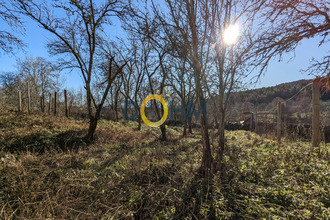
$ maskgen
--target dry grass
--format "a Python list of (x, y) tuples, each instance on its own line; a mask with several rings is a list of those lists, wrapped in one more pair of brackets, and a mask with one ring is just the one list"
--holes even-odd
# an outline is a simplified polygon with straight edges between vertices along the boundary
[[(180, 138), (181, 128), (169, 128), (169, 142), (158, 142), (159, 130), (144, 126), (142, 131), (137, 131), (135, 122), (118, 122), (100, 121), (96, 141), (91, 145), (87, 146), (77, 140), (83, 135), (87, 126), (85, 122), (50, 116), (20, 115), (5, 109), (0, 117), (1, 129), (0, 141), (2, 148), (0, 155), (0, 217), (4, 219), (18, 219), (22, 218), (37, 219), (194, 219), (307, 219), (326, 219), (330, 216), (329, 181), (329, 146), (323, 146), (321, 156), (310, 148), (309, 144), (300, 142), (286, 143), (286, 147), (278, 147), (275, 141), (262, 138), (252, 133), (243, 131), (228, 132), (226, 136), (228, 143), (224, 164), (225, 172), (220, 176), (218, 172), (210, 179), (199, 179), (195, 177), (195, 172), (200, 164), (201, 154), (200, 136), (197, 132), (185, 139)], [(69, 142), (76, 144), (76, 148), (64, 147), (60, 145)], [(38, 139), (26, 138), (39, 136), (43, 137)], [(15, 146), (15, 151), (9, 148)]]

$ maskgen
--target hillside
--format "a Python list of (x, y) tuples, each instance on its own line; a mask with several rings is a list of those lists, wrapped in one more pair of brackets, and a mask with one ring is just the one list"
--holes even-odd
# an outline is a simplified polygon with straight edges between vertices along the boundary
[[(330, 215), (330, 196), (329, 188), (330, 176), (328, 168), (330, 157), (330, 145), (322, 145), (320, 154), (310, 147), (310, 143), (298, 142), (286, 142), (279, 146), (273, 141), (246, 131), (225, 132), (228, 142), (222, 174), (217, 173), (209, 179), (201, 179), (195, 174), (201, 159), (201, 136), (197, 129), (186, 138), (181, 138), (182, 128), (168, 128), (169, 139), (166, 143), (158, 141), (159, 130), (143, 126), (142, 131), (136, 131), (134, 122), (115, 122), (102, 120), (96, 132), (97, 138), (93, 144), (87, 145), (81, 137), (86, 132), (87, 124), (83, 121), (43, 115), (18, 114), (10, 108), (1, 107), (0, 124), (0, 218), (5, 219), (27, 218), (46, 219), (219, 219), (327, 219)], [(210, 130), (212, 143), (217, 139), (216, 134)]]
[[(300, 80), (286, 83), (285, 83), (270, 87), (266, 87), (262, 88), (239, 92), (233, 94), (233, 99), (239, 101), (244, 101), (249, 102), (255, 104), (268, 104), (272, 102), (276, 98), (280, 98), (286, 100), (290, 98), (296, 94), (307, 85), (313, 81), (311, 80)], [(323, 89), (321, 89), (321, 100), (324, 101), (330, 100), (330, 92), (327, 92)], [(300, 92), (305, 96), (311, 96), (311, 86)]]

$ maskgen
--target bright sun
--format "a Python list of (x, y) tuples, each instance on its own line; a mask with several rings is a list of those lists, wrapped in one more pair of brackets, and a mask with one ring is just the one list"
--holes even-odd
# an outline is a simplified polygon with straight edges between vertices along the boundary
[(225, 43), (230, 45), (235, 43), (239, 35), (239, 26), (236, 24), (232, 24), (234, 25), (230, 25), (224, 30), (223, 37)]

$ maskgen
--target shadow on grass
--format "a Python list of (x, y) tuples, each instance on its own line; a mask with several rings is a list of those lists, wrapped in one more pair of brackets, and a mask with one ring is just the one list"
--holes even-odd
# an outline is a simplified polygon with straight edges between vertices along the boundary
[[(103, 162), (99, 168), (98, 171), (104, 170), (106, 168), (114, 164), (119, 160), (123, 158), (125, 155), (129, 155), (137, 151), (142, 151), (149, 148), (152, 148), (158, 145), (161, 145), (165, 147), (174, 143), (177, 143), (177, 140), (170, 140), (165, 142), (158, 139), (157, 138), (156, 140), (149, 142), (136, 145), (128, 145), (124, 143), (121, 143), (117, 145), (112, 146), (109, 150), (113, 156), (113, 157)], [(103, 153), (105, 151), (104, 150), (99, 152), (99, 153)]]
[(214, 219), (216, 218), (215, 214), (213, 190), (213, 177), (202, 179), (194, 178), (189, 182), (185, 188), (184, 192), (182, 194), (181, 203), (177, 204), (176, 211), (174, 214), (174, 219), (184, 219), (188, 217), (190, 219)]
[[(214, 205), (213, 179), (192, 179), (179, 194), (180, 196), (173, 196), (162, 193), (162, 189), (166, 189), (160, 185), (167, 185), (171, 183), (166, 174), (155, 178), (150, 178), (157, 175), (154, 173), (145, 177), (145, 179), (151, 180), (155, 179), (155, 181), (147, 183), (137, 179), (136, 182), (149, 187), (141, 190), (141, 195), (135, 199), (135, 205), (131, 205), (130, 210), (133, 211), (135, 219), (155, 219), (155, 215), (159, 219), (166, 219), (166, 215), (170, 219), (216, 219), (216, 213)], [(173, 207), (174, 212), (169, 213), (168, 207)], [(167, 208), (166, 214), (164, 212)], [(157, 184), (153, 187), (151, 186)]]
[[(133, 146), (128, 146), (124, 144), (120, 144), (115, 148), (111, 150), (112, 157), (109, 159), (103, 162), (97, 170), (99, 172), (106, 169), (106, 168), (111, 166), (117, 162), (119, 160), (123, 158), (123, 156), (127, 155), (135, 150)], [(102, 153), (101, 151), (100, 153)]]
[(62, 151), (73, 150), (77, 150), (82, 147), (84, 147), (88, 145), (84, 139), (84, 135), (86, 134), (86, 130), (75, 131), (77, 130), (68, 130), (70, 131), (63, 132), (56, 135), (48, 135), (41, 133), (36, 133), (22, 137), (11, 144), (4, 147), (3, 150), (8, 151), (12, 153), (26, 152), (28, 151), (41, 154), (48, 150), (55, 150)]
[[(185, 183), (184, 176), (180, 176), (180, 171), (181, 167), (177, 164), (188, 162), (189, 157), (182, 159), (181, 155), (194, 145), (198, 145), (198, 142), (173, 146), (179, 143), (177, 139), (166, 143), (158, 140), (149, 143), (140, 145), (135, 151), (141, 152), (134, 160), (139, 161), (149, 161), (147, 165), (140, 166), (138, 162), (132, 162), (137, 166), (133, 166), (133, 170), (125, 171), (125, 176), (123, 173), (123, 178), (120, 182), (123, 191), (127, 192), (125, 203), (127, 207), (133, 214), (134, 219), (190, 219), (216, 219), (216, 214), (214, 204), (214, 188), (213, 177), (203, 179), (196, 176)], [(101, 166), (102, 169), (115, 163), (122, 156), (114, 150), (114, 156), (103, 164)], [(159, 151), (160, 155), (152, 153), (148, 155), (143, 153), (143, 149), (148, 148), (159, 148), (160, 145), (165, 148), (164, 151)], [(134, 147), (120, 146), (120, 153), (125, 154), (134, 153)], [(164, 163), (166, 157), (168, 161), (174, 161), (177, 163)]]

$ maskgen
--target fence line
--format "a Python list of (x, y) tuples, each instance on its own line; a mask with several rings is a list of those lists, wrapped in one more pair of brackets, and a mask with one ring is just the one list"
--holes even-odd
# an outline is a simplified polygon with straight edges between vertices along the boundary
[[(251, 112), (255, 111), (254, 125), (254, 129), (256, 132), (265, 131), (269, 129), (273, 130), (279, 144), (284, 134), (289, 134), (288, 131), (293, 131), (294, 128), (297, 127), (296, 131), (298, 135), (301, 134), (307, 137), (311, 137), (311, 140), (313, 147), (319, 147), (321, 140), (321, 120), (320, 91), (321, 79), (316, 79), (304, 86), (297, 92), (289, 98), (285, 100), (280, 101), (266, 111), (250, 110)], [(294, 107), (295, 105), (291, 106), (295, 108), (290, 108), (289, 101), (291, 101), (296, 97), (303, 91), (310, 87), (312, 85), (312, 102), (308, 106), (311, 106), (307, 108), (306, 101), (305, 99), (304, 103), (306, 104)], [(327, 141), (329, 138), (328, 129), (327, 125), (324, 125), (323, 132), (325, 132)], [(246, 118), (244, 121), (248, 123), (250, 120)], [(307, 133), (309, 129), (312, 133)], [(250, 123), (250, 131), (251, 129), (251, 122)], [(264, 129), (261, 128), (264, 126)]]
[[(306, 113), (305, 118), (303, 123), (309, 123), (307, 119), (308, 119), (310, 115), (310, 111), (304, 112), (305, 111), (300, 109), (294, 112), (298, 117), (289, 117), (289, 109), (287, 103), (292, 100), (296, 97), (303, 91), (310, 86), (312, 86), (312, 93), (313, 91), (312, 100), (312, 118), (312, 143), (314, 147), (319, 146), (321, 138), (320, 125), (320, 89), (319, 80), (314, 80), (313, 82), (306, 85), (291, 97), (278, 103), (273, 107), (272, 106), (270, 110), (259, 112), (255, 108), (255, 120), (252, 112), (250, 112), (250, 117), (247, 122), (250, 123), (248, 127), (251, 130), (255, 129), (258, 133), (258, 123), (263, 124), (268, 128), (272, 128), (276, 124), (276, 136), (279, 143), (281, 142), (282, 135), (287, 133), (286, 129), (289, 129), (288, 125), (292, 126), (296, 120), (301, 120), (299, 114), (302, 112)], [(48, 106), (48, 114), (53, 113), (55, 116), (58, 115), (58, 93), (54, 92), (53, 94), (49, 93)], [(64, 113), (66, 117), (69, 117), (71, 110), (72, 100), (70, 101), (70, 105), (69, 107), (67, 90), (64, 90), (64, 102), (65, 103), (61, 102), (63, 106), (64, 103)], [(27, 82), (27, 111), (31, 112), (31, 107), (30, 86)], [(44, 93), (40, 98), (40, 111), (44, 113), (46, 104)], [(22, 98), (21, 91), (18, 91), (18, 110), (19, 112), (23, 111), (22, 104)], [(267, 116), (271, 115), (271, 119)]]
[[(31, 106), (32, 102), (31, 101), (30, 86), (28, 82), (26, 85), (27, 90), (26, 97), (26, 103), (25, 101), (27, 113), (28, 112), (29, 114), (35, 107), (40, 108), (40, 112), (45, 112), (45, 110), (46, 106), (48, 107), (47, 111), (49, 115), (52, 114), (56, 116), (59, 112), (58, 111), (59, 102), (58, 101), (58, 92), (55, 91), (53, 94), (49, 92), (48, 105), (46, 105), (46, 100), (44, 94), (40, 96), (39, 107), (38, 106), (38, 105), (33, 108)], [(67, 90), (64, 90), (64, 102), (60, 102), (64, 104), (64, 113), (67, 118), (70, 114), (69, 110), (68, 95)], [(18, 90), (17, 95), (17, 110), (18, 112), (22, 112), (24, 111), (22, 105), (22, 92)]]

